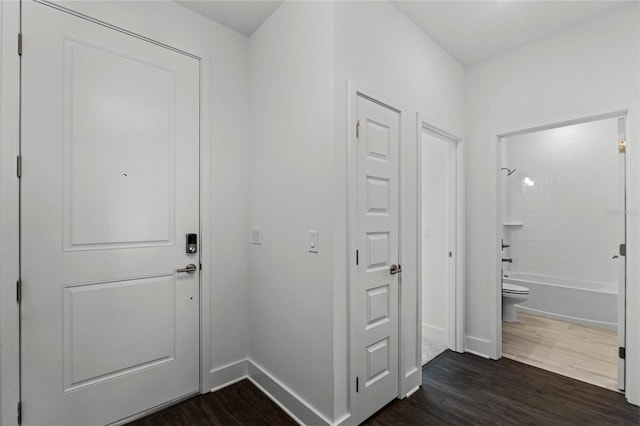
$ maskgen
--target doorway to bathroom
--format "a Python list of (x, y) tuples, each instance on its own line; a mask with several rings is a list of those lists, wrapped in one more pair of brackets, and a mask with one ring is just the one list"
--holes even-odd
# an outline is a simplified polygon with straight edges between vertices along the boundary
[(418, 114), (419, 191), (418, 216), (420, 223), (421, 235), (419, 239), (419, 275), (421, 282), (420, 288), (422, 345), (421, 349), (422, 365), (426, 364), (448, 349), (460, 352), (464, 351), (463, 340), (464, 333), (463, 242), (462, 176), (462, 143), (460, 138), (435, 126), (425, 117)]
[(626, 145), (626, 114), (618, 113), (559, 125), (502, 135), (499, 140), (498, 209), (498, 261), (500, 273), (497, 287), (499, 354), (508, 358), (616, 391), (625, 391), (626, 238), (627, 230), (626, 179), (627, 170)]

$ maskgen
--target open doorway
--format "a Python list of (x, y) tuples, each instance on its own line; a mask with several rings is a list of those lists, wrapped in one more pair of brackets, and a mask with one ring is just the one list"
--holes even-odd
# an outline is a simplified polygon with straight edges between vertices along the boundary
[(419, 117), (419, 164), (420, 174), (419, 191), (420, 195), (419, 214), (421, 236), (419, 240), (421, 292), (422, 365), (425, 365), (447, 349), (462, 351), (464, 296), (462, 285), (462, 230), (460, 174), (462, 170), (460, 163), (460, 139), (432, 125)]
[(612, 390), (625, 390), (624, 375), (626, 263), (626, 118), (620, 114), (507, 135), (500, 138), (500, 176), (498, 180), (500, 200), (500, 256), (501, 270), (499, 286), (501, 293), (501, 355), (506, 357)]

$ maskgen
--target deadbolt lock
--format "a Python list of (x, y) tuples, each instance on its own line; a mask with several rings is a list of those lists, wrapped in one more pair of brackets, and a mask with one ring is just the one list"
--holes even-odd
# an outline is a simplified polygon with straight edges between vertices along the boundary
[(189, 254), (193, 254), (197, 253), (197, 234), (193, 233), (190, 233), (186, 234), (186, 253)]

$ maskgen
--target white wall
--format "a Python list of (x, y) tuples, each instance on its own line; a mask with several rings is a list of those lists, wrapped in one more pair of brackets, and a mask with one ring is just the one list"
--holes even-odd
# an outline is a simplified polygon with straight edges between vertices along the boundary
[(618, 119), (609, 119), (503, 138), (502, 148), (509, 147), (503, 167), (518, 169), (510, 177), (503, 171), (502, 182), (508, 188), (507, 195), (502, 201), (507, 207), (507, 221), (520, 221), (524, 226), (504, 226), (505, 241), (512, 246), (506, 250), (507, 256), (513, 258), (513, 263), (503, 265), (505, 272), (514, 271), (548, 277), (550, 283), (569, 278), (578, 287), (590, 289), (589, 283), (601, 283), (617, 290), (619, 260), (611, 258), (617, 253), (624, 227), (623, 212), (624, 208), (622, 170), (618, 148)]
[[(533, 127), (620, 109), (625, 105), (637, 104), (639, 91), (638, 44), (638, 15), (637, 4), (616, 11), (611, 14), (569, 29), (552, 37), (469, 67), (467, 71), (467, 166), (466, 173), (467, 266), (466, 270), (467, 282), (467, 344), (473, 346), (473, 351), (491, 355), (491, 313), (488, 308), (496, 283), (491, 282), (490, 277), (495, 266), (490, 262), (490, 252), (496, 248), (493, 217), (496, 203), (496, 180), (497, 172), (494, 168), (498, 156), (495, 136), (502, 132)], [(631, 226), (638, 226), (636, 217), (630, 217)], [(634, 258), (629, 257), (629, 264), (639, 264)]]
[[(250, 37), (251, 149), (251, 225), (262, 228), (262, 245), (251, 245), (251, 287), (249, 301), (250, 332), (250, 359), (327, 419), (333, 418), (333, 359), (332, 338), (333, 316), (332, 298), (333, 258), (332, 196), (333, 186), (333, 4), (329, 2), (286, 2)], [(308, 253), (308, 230), (319, 231), (319, 253)]]
[(335, 135), (333, 192), (335, 249), (333, 254), (334, 262), (334, 303), (335, 417), (340, 418), (348, 412), (347, 397), (349, 390), (347, 363), (348, 359), (347, 344), (347, 242), (346, 213), (347, 199), (346, 186), (347, 136), (349, 131), (353, 131), (352, 123), (347, 123), (348, 80), (353, 80), (393, 100), (402, 106), (401, 177), (401, 262), (403, 269), (401, 280), (403, 313), (401, 319), (405, 338), (403, 342), (405, 374), (411, 373), (406, 385), (413, 387), (421, 383), (418, 333), (417, 289), (419, 284), (417, 278), (417, 245), (419, 241), (417, 193), (417, 132), (416, 112), (424, 113), (438, 126), (457, 136), (463, 136), (464, 88), (464, 68), (389, 2), (338, 2), (334, 5), (335, 15)]
[[(210, 312), (202, 312), (210, 317), (204, 328), (207, 332), (203, 339), (204, 389), (216, 386), (216, 375), (206, 375), (206, 369), (213, 371), (227, 364), (246, 358), (248, 353), (248, 262), (249, 254), (247, 239), (249, 201), (248, 196), (248, 39), (241, 35), (172, 2), (125, 2), (86, 1), (82, 2), (60, 2), (63, 6), (202, 57), (201, 67), (202, 133), (202, 154), (209, 159), (211, 173), (203, 176), (202, 189), (210, 201), (209, 206), (210, 216), (201, 218), (203, 229), (208, 229), (208, 235), (201, 235), (201, 250), (209, 255), (203, 261), (205, 269), (204, 276), (210, 279), (202, 283), (203, 296), (209, 295)], [(15, 423), (15, 405), (3, 403), (3, 421), (7, 424)], [(0, 301), (4, 307), (6, 303), (14, 302), (14, 298)], [(10, 43), (15, 47), (14, 32)], [(14, 156), (9, 159), (13, 167), (15, 160)], [(3, 145), (14, 142), (3, 139)], [(13, 370), (18, 366), (6, 366)]]
[(449, 302), (449, 270), (450, 260), (448, 256), (450, 231), (446, 228), (450, 225), (449, 208), (451, 203), (447, 178), (450, 174), (448, 166), (450, 162), (449, 155), (451, 142), (446, 141), (423, 130), (421, 139), (422, 147), (422, 243), (423, 247), (422, 256), (422, 318), (423, 334), (445, 346), (447, 342), (447, 318)]

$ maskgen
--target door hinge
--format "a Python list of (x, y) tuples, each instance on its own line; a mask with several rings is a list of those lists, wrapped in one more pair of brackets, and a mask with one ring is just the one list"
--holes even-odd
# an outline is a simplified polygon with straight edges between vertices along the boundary
[(202, 270), (202, 263), (199, 263), (199, 270)]
[(453, 255), (452, 251), (449, 251), (448, 253), (448, 257), (451, 258), (453, 257)]
[(17, 423), (19, 426), (22, 422), (22, 403), (20, 400), (17, 404)]
[(626, 256), (626, 244), (620, 244), (619, 249), (619, 254), (622, 256)]
[(359, 265), (359, 250), (356, 250), (356, 265)]
[(624, 360), (625, 358), (626, 360), (626, 348), (624, 347), (619, 347), (618, 350), (619, 358)]
[(22, 163), (21, 156), (17, 156), (16, 162), (17, 176), (19, 178), (21, 178), (22, 172)]
[(359, 119), (357, 119), (356, 124), (356, 138), (359, 139), (360, 127), (360, 123)]
[(21, 303), (22, 295), (22, 283), (20, 279), (16, 281), (16, 300), (19, 305)]
[(356, 377), (356, 392), (359, 392), (359, 377)]
[(23, 47), (22, 34), (20, 33), (18, 33), (18, 55), (21, 56), (22, 56)]
[(620, 140), (618, 144), (619, 153), (626, 153), (626, 140)]

